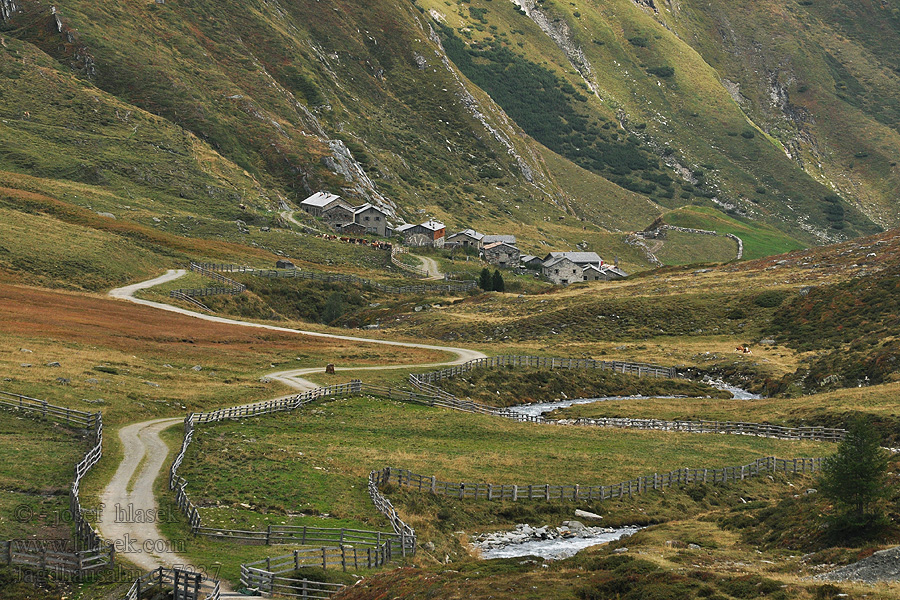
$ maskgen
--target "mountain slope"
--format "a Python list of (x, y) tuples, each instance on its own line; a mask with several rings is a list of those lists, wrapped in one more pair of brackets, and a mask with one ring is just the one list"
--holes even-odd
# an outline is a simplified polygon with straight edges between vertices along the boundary
[[(342, 193), (353, 201), (379, 202), (408, 222), (433, 214), (455, 228), (516, 232), (529, 247), (573, 247), (579, 238), (603, 240), (603, 231), (641, 230), (667, 211), (693, 206), (726, 212), (752, 232), (779, 230), (803, 246), (856, 236), (895, 222), (891, 160), (898, 150), (891, 44), (898, 30), (893, 19), (871, 28), (878, 6), (798, 6), (779, 0), (734, 10), (723, 3), (557, 2), (553, 0), (425, 0), (221, 3), (194, 0), (130, 4), (68, 0), (53, 5), (3, 0), (8, 16), (0, 29), (4, 73), (1, 171), (30, 175), (47, 182), (76, 182), (144, 212), (132, 217), (147, 223), (173, 209), (219, 220), (275, 223), (274, 212), (320, 188)], [(794, 57), (812, 83), (800, 85), (799, 67), (770, 79), (771, 64), (784, 64), (784, 56)], [(860, 67), (845, 56), (852, 50), (872, 64)], [(773, 20), (766, 16), (779, 10), (795, 17)], [(755, 53), (767, 34), (778, 40)], [(860, 88), (875, 97), (850, 94)]]

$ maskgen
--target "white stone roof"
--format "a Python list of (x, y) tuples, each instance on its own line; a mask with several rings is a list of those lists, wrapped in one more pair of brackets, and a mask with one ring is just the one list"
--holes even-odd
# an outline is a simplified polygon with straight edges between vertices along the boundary
[(436, 231), (445, 228), (445, 225), (439, 221), (436, 221), (432, 219), (419, 225), (424, 228), (432, 231)]
[(576, 268), (578, 265), (565, 256), (559, 256), (557, 257), (550, 257), (543, 262), (542, 265), (545, 268), (549, 268), (559, 264), (565, 261), (572, 263)]
[(384, 215), (387, 215), (386, 211), (385, 211), (377, 206), (370, 203), (367, 203), (353, 209), (355, 215), (370, 209), (372, 209)]
[(318, 192), (300, 202), (302, 206), (307, 206), (324, 207), (336, 200), (340, 200), (340, 196), (326, 192)]

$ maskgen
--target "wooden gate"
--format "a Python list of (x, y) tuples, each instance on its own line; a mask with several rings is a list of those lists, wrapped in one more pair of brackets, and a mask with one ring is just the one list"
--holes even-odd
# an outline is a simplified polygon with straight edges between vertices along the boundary
[(190, 571), (183, 571), (178, 569), (174, 569), (174, 582), (173, 600), (198, 600), (200, 584), (203, 578), (201, 573)]

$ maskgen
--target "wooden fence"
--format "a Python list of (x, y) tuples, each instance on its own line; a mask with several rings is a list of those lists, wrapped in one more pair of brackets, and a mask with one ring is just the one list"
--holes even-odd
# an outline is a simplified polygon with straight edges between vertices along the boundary
[(613, 418), (580, 418), (570, 423), (575, 425), (601, 427), (647, 429), (666, 431), (675, 431), (693, 433), (709, 433), (745, 435), (790, 440), (802, 440), (832, 442), (841, 442), (847, 433), (845, 429), (818, 427), (785, 427), (762, 423), (699, 420), (695, 421), (669, 421), (653, 419)]
[(542, 416), (527, 415), (502, 408), (497, 408), (458, 398), (430, 384), (417, 380), (417, 376), (410, 374), (410, 381), (423, 393), (414, 395), (399, 393), (392, 394), (390, 390), (373, 386), (364, 386), (369, 393), (389, 396), (393, 399), (442, 407), (477, 414), (485, 414), (523, 422), (557, 425), (571, 425), (595, 427), (634, 429), (716, 434), (745, 435), (778, 439), (838, 442), (844, 439), (847, 430), (836, 428), (814, 427), (785, 427), (762, 423), (699, 420), (695, 421), (671, 421), (656, 419), (614, 418), (582, 418), (572, 421), (548, 419)]
[(77, 429), (89, 430), (94, 431), (101, 418), (100, 413), (90, 413), (65, 407), (57, 406), (50, 404), (46, 401), (12, 393), (0, 391), (0, 408), (8, 410), (23, 412), (33, 416), (56, 421)]
[[(220, 600), (220, 581), (203, 578), (202, 574), (196, 572), (158, 567), (135, 580), (135, 581), (122, 600), (141, 600), (147, 592), (156, 591), (175, 590), (176, 586), (180, 588), (180, 592), (173, 596), (179, 600)], [(180, 584), (186, 580), (197, 583), (196, 587), (186, 585), (187, 589), (182, 588)]]
[(101, 412), (90, 413), (50, 404), (46, 401), (6, 392), (0, 391), (0, 408), (51, 420), (88, 432), (93, 445), (74, 469), (75, 475), (70, 487), (69, 508), (75, 531), (75, 551), (58, 551), (7, 545), (7, 564), (16, 564), (32, 567), (43, 564), (79, 576), (86, 575), (110, 567), (114, 560), (114, 546), (106, 542), (85, 518), (79, 495), (81, 479), (100, 460), (102, 453), (103, 426)]
[[(223, 287), (187, 288), (176, 289), (169, 292), (170, 297), (182, 299), (185, 297), (192, 299), (200, 297), (205, 297), (221, 295), (237, 295), (243, 293), (246, 289), (245, 285), (229, 278), (209, 268), (204, 264), (191, 262), (189, 266), (190, 270), (197, 272), (204, 276), (226, 285)], [(201, 309), (210, 310), (201, 303), (194, 301)]]
[(576, 501), (580, 500), (599, 501), (633, 496), (651, 490), (660, 490), (674, 486), (703, 483), (724, 484), (739, 481), (769, 473), (812, 473), (818, 471), (826, 459), (816, 458), (781, 459), (774, 457), (764, 457), (745, 465), (713, 469), (679, 469), (665, 473), (656, 473), (608, 486), (535, 484), (505, 484), (501, 485), (478, 482), (447, 482), (401, 469), (389, 467), (377, 472), (378, 486), (392, 484), (434, 494), (463, 499), (505, 500)]
[[(744, 466), (721, 469), (683, 469), (608, 486), (554, 485), (545, 484), (509, 485), (445, 482), (394, 468), (372, 471), (369, 476), (368, 491), (375, 507), (391, 522), (393, 533), (345, 529), (295, 526), (270, 526), (263, 530), (222, 529), (203, 526), (199, 511), (186, 492), (187, 482), (178, 472), (198, 424), (258, 416), (297, 409), (319, 398), (356, 395), (366, 393), (395, 400), (545, 424), (560, 424), (539, 416), (533, 417), (456, 398), (413, 375), (418, 390), (368, 385), (356, 380), (349, 383), (319, 388), (293, 396), (201, 413), (193, 413), (186, 417), (183, 444), (171, 467), (169, 486), (176, 494), (176, 502), (189, 521), (193, 533), (215, 539), (264, 544), (326, 544), (314, 552), (325, 552), (325, 566), (336, 564), (326, 557), (335, 549), (354, 549), (355, 566), (362, 555), (358, 547), (366, 547), (365, 564), (379, 565), (397, 550), (404, 555), (415, 552), (416, 532), (405, 522), (379, 488), (395, 479), (397, 484), (459, 498), (603, 500), (681, 484), (701, 482), (718, 483), (741, 480), (767, 472), (813, 472), (821, 466), (821, 459), (779, 459), (769, 457)], [(574, 424), (584, 426), (650, 429), (687, 432), (750, 435), (796, 440), (837, 441), (843, 438), (844, 430), (814, 427), (791, 428), (755, 423), (704, 421), (667, 421), (651, 419), (578, 419)], [(556, 368), (606, 368), (601, 361), (592, 361), (530, 357), (494, 357), (496, 364), (552, 365)], [(245, 572), (249, 582), (264, 589), (275, 585), (277, 572), (255, 566)], [(674, 375), (674, 369), (631, 363), (616, 363), (628, 365), (650, 376)], [(277, 584), (289, 587), (302, 580), (285, 580)], [(438, 380), (454, 369), (438, 371)], [(492, 362), (481, 359), (466, 364)]]
[(180, 290), (174, 290), (170, 292), (170, 297), (186, 302), (204, 311), (212, 313), (213, 311), (208, 307), (193, 297), (188, 295), (184, 293)]
[(197, 272), (206, 277), (224, 284), (229, 287), (233, 288), (239, 292), (245, 291), (247, 287), (243, 284), (227, 277), (218, 272), (207, 268), (202, 263), (190, 262), (190, 270)]
[(401, 261), (398, 255), (401, 254), (408, 254), (408, 251), (404, 248), (396, 246), (392, 248), (390, 259), (392, 264), (403, 270), (411, 273), (416, 276), (421, 278), (428, 277), (429, 273), (426, 269), (420, 266), (409, 265)]
[(599, 369), (635, 375), (640, 377), (673, 378), (678, 377), (676, 368), (650, 364), (616, 361), (603, 361), (591, 359), (557, 358), (533, 356), (502, 355), (475, 359), (462, 364), (439, 370), (423, 373), (415, 376), (420, 383), (433, 383), (468, 372), (477, 368), (506, 366), (524, 368), (531, 367), (555, 369)]
[(261, 277), (274, 278), (292, 278), (330, 282), (348, 283), (370, 288), (377, 291), (389, 294), (455, 293), (464, 293), (476, 288), (478, 283), (474, 279), (446, 285), (422, 284), (403, 286), (394, 286), (351, 275), (327, 273), (321, 273), (296, 269), (279, 270), (275, 269), (255, 269), (243, 266), (207, 263), (196, 264), (207, 272), (218, 271), (248, 273)]
[(106, 569), (110, 566), (112, 558), (109, 548), (101, 547), (86, 550), (54, 549), (57, 541), (69, 542), (69, 540), (29, 540), (18, 540), (0, 541), (0, 558), (6, 566), (16, 565), (57, 575), (59, 574), (74, 575), (80, 577)]
[(274, 278), (295, 278), (315, 280), (330, 282), (344, 282), (372, 288), (377, 291), (389, 294), (453, 293), (460, 293), (467, 292), (477, 287), (477, 281), (466, 281), (445, 285), (423, 284), (400, 286), (392, 286), (350, 275), (338, 274), (326, 274), (297, 270), (259, 270), (253, 273), (258, 276)]
[[(327, 599), (344, 589), (345, 585), (278, 576), (284, 573), (293, 573), (307, 566), (320, 566), (324, 569), (339, 566), (344, 570), (350, 565), (355, 569), (361, 567), (372, 567), (389, 562), (389, 557), (382, 557), (379, 564), (372, 556), (372, 549), (368, 548), (365, 554), (354, 548), (341, 547), (325, 548), (307, 551), (297, 550), (290, 554), (267, 558), (261, 561), (241, 565), (240, 585), (248, 591), (272, 595), (289, 596), (307, 599)], [(385, 552), (389, 553), (389, 547)]]
[(177, 474), (193, 437), (197, 424), (244, 418), (295, 410), (319, 398), (356, 395), (363, 393), (364, 386), (358, 379), (348, 383), (318, 388), (292, 396), (273, 400), (226, 408), (204, 413), (192, 413), (185, 418), (182, 448), (174, 460), (170, 470), (169, 489), (175, 492), (177, 505), (189, 522), (192, 533), (220, 540), (232, 540), (259, 544), (316, 543), (342, 544), (346, 542), (378, 548), (393, 544), (403, 555), (415, 553), (416, 538), (414, 530), (402, 521), (387, 499), (370, 486), (369, 491), (376, 508), (388, 518), (395, 532), (385, 532), (330, 528), (307, 527), (270, 526), (265, 530), (244, 530), (204, 527), (198, 508), (190, 499), (186, 490), (188, 481)]

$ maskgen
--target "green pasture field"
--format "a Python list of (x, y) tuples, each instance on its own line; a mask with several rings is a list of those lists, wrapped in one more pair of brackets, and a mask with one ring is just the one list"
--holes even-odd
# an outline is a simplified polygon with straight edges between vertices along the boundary
[(74, 467), (83, 457), (89, 446), (88, 440), (78, 432), (51, 421), (43, 421), (7, 410), (0, 410), (0, 540), (35, 536), (40, 537), (69, 538), (71, 531), (71, 521), (68, 514), (69, 488), (74, 477)]
[[(327, 400), (295, 412), (238, 421), (199, 425), (179, 474), (187, 479), (189, 496), (200, 505), (205, 525), (226, 528), (288, 524), (383, 529), (386, 525), (371, 504), (365, 489), (368, 472), (392, 465), (449, 481), (531, 484), (610, 484), (634, 477), (686, 466), (715, 468), (743, 464), (765, 455), (792, 457), (827, 455), (833, 451), (833, 445), (732, 436), (708, 436), (654, 432), (561, 427), (518, 423), (496, 418), (364, 397)], [(460, 526), (489, 520), (470, 514), (489, 512), (495, 527), (515, 523), (518, 514), (538, 520), (547, 511), (562, 519), (555, 509), (531, 508), (521, 501), (502, 516), (502, 503), (497, 506), (421, 496), (414, 492), (400, 491), (395, 498), (401, 514), (413, 514), (414, 526), (425, 525), (427, 539), (446, 545), (441, 528), (434, 522), (438, 513)], [(187, 552), (192, 557), (221, 556), (225, 542), (193, 540)], [(238, 546), (237, 554), (222, 562), (287, 553), (287, 546), (261, 548)], [(169, 430), (169, 445), (178, 445), (178, 427)], [(646, 522), (646, 517), (628, 509), (632, 522)]]

